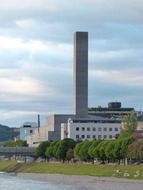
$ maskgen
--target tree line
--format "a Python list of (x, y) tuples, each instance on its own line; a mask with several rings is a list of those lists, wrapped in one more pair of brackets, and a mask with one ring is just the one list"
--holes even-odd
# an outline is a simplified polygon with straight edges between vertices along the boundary
[(45, 141), (47, 142), (42, 142), (36, 150), (36, 154), (37, 156), (48, 160), (52, 159), (56, 159), (57, 161), (61, 161), (63, 162), (73, 160), (79, 160), (87, 162), (92, 162), (93, 164), (96, 159), (102, 163), (109, 162), (107, 163), (113, 162), (117, 162), (120, 164), (121, 160), (125, 162), (126, 159), (131, 160), (137, 161), (141, 161), (143, 158), (143, 141), (138, 140), (133, 137), (134, 136), (129, 136), (127, 137), (121, 137), (117, 139), (113, 140), (96, 140), (90, 141), (86, 140), (82, 142), (76, 142), (72, 139), (66, 139), (53, 142)]
[(106, 140), (96, 140), (90, 141), (86, 140), (82, 142), (76, 142), (72, 139), (67, 139), (61, 140), (54, 142), (42, 142), (36, 150), (36, 152), (37, 156), (49, 160), (54, 158), (54, 159), (65, 162), (66, 161), (70, 161), (71, 159), (84, 161), (89, 162), (93, 162), (97, 160), (101, 161), (102, 163), (109, 162), (118, 162), (119, 164), (122, 159), (125, 163), (125, 160), (139, 160), (139, 161), (143, 159), (143, 140), (139, 140), (135, 138), (133, 134), (137, 127), (137, 119), (136, 114), (132, 113), (126, 116), (125, 116), (123, 120), (124, 126), (121, 130), (121, 133), (118, 139)]

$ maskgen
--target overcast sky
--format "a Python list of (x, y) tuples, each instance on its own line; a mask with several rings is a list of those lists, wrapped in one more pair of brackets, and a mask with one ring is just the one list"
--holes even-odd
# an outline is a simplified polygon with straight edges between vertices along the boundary
[(55, 113), (73, 113), (73, 91), (72, 87), (73, 65), (73, 33), (76, 31), (89, 31), (89, 106), (107, 106), (108, 101), (121, 101), (123, 106), (134, 107), (138, 110), (143, 110), (143, 0), (122, 0), (118, 1), (112, 0), (74, 0), (70, 1), (64, 0), (0, 0), (0, 123), (15, 127), (19, 127), (25, 121), (36, 121), (39, 112), (43, 119), (50, 114)]

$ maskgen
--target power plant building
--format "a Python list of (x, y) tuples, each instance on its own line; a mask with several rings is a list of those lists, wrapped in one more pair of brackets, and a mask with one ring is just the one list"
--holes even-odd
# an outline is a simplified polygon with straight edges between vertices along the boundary
[[(65, 138), (72, 138), (76, 140), (79, 139), (85, 140), (86, 139), (92, 140), (94, 137), (97, 138), (104, 139), (106, 134), (107, 139), (114, 137), (120, 133), (121, 124), (118, 120), (112, 119), (106, 119), (102, 117), (93, 116), (88, 114), (88, 32), (74, 32), (74, 54), (73, 58), (74, 62), (73, 67), (73, 81), (74, 87), (73, 85), (74, 93), (74, 114), (69, 115), (63, 114), (56, 114), (49, 116), (45, 128), (45, 134), (39, 132), (44, 130), (41, 127), (33, 138), (35, 140), (30, 144), (36, 144), (40, 143), (40, 139), (45, 140), (54, 141)], [(100, 132), (96, 134), (98, 128), (101, 128), (102, 134)], [(108, 128), (105, 132), (103, 128)], [(75, 130), (79, 127), (79, 131)], [(90, 135), (89, 133), (88, 129), (90, 131)], [(89, 134), (90, 136), (92, 138), (89, 138)], [(94, 132), (94, 128), (96, 128), (95, 130)]]

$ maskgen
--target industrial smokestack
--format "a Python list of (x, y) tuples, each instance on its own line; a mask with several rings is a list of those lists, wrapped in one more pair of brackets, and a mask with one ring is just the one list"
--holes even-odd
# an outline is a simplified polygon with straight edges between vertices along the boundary
[(77, 117), (87, 117), (88, 113), (88, 32), (75, 32), (74, 35), (74, 111)]
[(38, 132), (39, 134), (40, 122), (40, 115), (38, 113)]

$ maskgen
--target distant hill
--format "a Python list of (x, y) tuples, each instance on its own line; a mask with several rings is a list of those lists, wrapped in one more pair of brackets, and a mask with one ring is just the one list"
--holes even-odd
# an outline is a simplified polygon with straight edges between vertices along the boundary
[(11, 140), (13, 140), (15, 136), (19, 135), (17, 134), (15, 134), (14, 129), (15, 128), (11, 128), (7, 126), (0, 124), (0, 142)]

